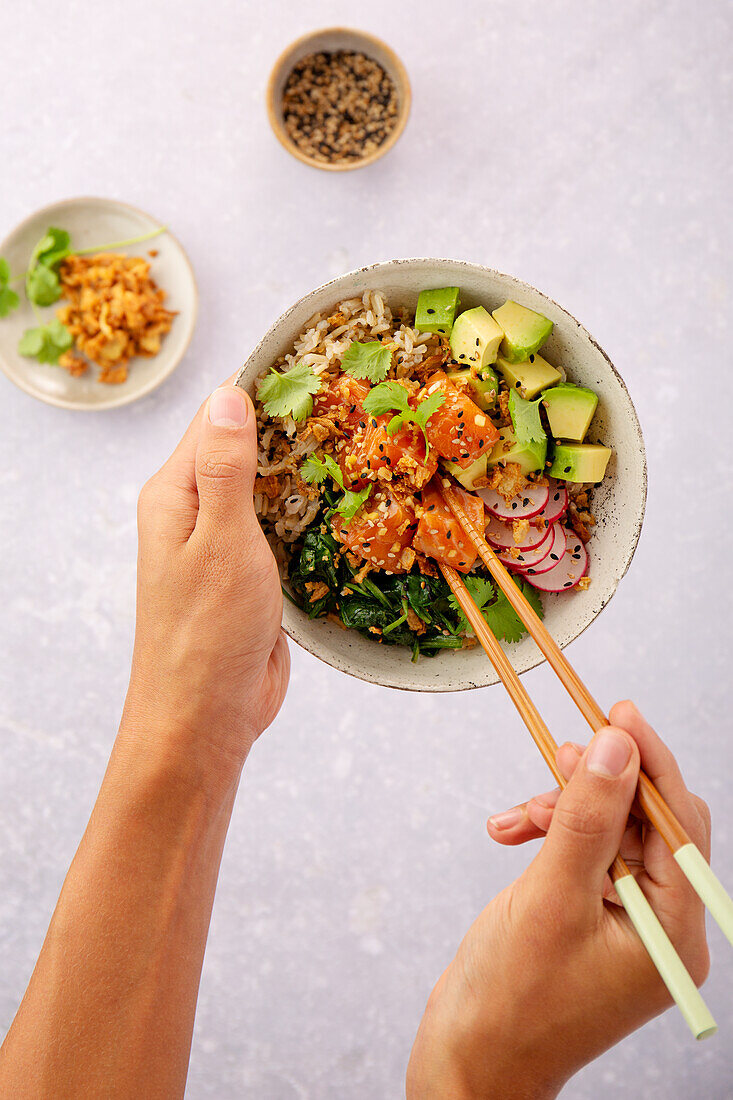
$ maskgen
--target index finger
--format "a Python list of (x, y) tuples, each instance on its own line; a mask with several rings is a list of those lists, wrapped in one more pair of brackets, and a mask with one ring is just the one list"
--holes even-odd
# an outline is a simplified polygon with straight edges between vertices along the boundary
[(695, 844), (708, 856), (710, 845), (710, 830), (699, 809), (696, 798), (687, 788), (675, 756), (630, 700), (626, 700), (613, 705), (609, 715), (611, 723), (624, 729), (633, 737), (639, 747), (642, 769), (657, 788)]

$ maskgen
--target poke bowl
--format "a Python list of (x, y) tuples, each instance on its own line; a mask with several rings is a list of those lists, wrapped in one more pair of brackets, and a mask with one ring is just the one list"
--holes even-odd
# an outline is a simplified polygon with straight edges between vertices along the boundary
[(579, 636), (609, 602), (631, 562), (641, 531), (646, 497), (646, 464), (642, 432), (628, 389), (604, 352), (577, 320), (541, 292), (509, 275), (469, 262), (423, 258), (386, 261), (341, 276), (304, 295), (271, 326), (236, 378), (256, 403), (259, 439), (255, 507), (280, 567), (284, 596), (283, 628), (295, 642), (333, 667), (370, 682), (407, 690), (452, 691), (491, 685), (499, 680), (451, 598), (440, 565), (458, 569), (520, 674), (542, 663), (542, 654), (512, 614), (440, 496), (440, 485), (447, 480), (463, 494), (464, 504), (562, 648)]

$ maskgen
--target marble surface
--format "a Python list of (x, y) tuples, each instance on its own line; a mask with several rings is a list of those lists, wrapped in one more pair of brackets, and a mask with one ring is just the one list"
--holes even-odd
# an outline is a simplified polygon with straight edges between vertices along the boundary
[[(62, 197), (92, 192), (126, 199), (169, 222), (190, 252), (201, 290), (201, 318), (189, 354), (175, 376), (154, 395), (122, 411), (80, 415), (40, 405), (0, 377), (0, 489), (4, 519), (0, 600), (0, 1029), (12, 1019), (101, 777), (124, 697), (133, 630), (136, 495), (171, 449), (203, 396), (237, 367), (275, 316), (301, 293), (334, 274), (383, 257), (431, 254), (473, 259), (523, 277), (568, 307), (611, 353), (637, 403), (648, 446), (650, 489), (646, 525), (631, 572), (597, 623), (571, 647), (571, 658), (605, 705), (628, 694), (640, 702), (677, 752), (691, 786), (713, 806), (715, 866), (733, 886), (733, 813), (729, 796), (731, 604), (726, 574), (730, 499), (730, 224), (731, 10), (713, 0), (601, 4), (569, 0), (352, 4), (314, 0), (308, 5), (134, 0), (97, 6), (34, 1), (4, 20), (0, 51), (3, 74), (1, 236), (34, 208)], [(540, 759), (498, 687), (453, 697), (414, 697), (352, 681), (295, 650), (290, 694), (279, 718), (252, 754), (229, 834), (203, 976), (187, 1095), (194, 1099), (378, 1100), (401, 1095), (407, 1054), (428, 992), (476, 912), (527, 863), (531, 851), (493, 849), (483, 829), (486, 815), (549, 786)], [(384, 35), (402, 56), (413, 82), (414, 112), (402, 141), (388, 157), (363, 172), (327, 175), (290, 160), (268, 130), (262, 93), (274, 57), (297, 33), (336, 22)], [(611, 1100), (622, 1088), (649, 1099), (730, 1096), (733, 1071), (733, 952), (712, 928), (713, 970), (705, 991), (723, 1034), (695, 1047), (678, 1015), (668, 1013), (585, 1070), (564, 1090), (569, 1100)], [(547, 669), (525, 677), (557, 736), (584, 737), (579, 720)]]

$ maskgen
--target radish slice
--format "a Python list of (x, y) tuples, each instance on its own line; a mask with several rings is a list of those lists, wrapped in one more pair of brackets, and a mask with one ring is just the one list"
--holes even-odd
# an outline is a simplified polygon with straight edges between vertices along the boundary
[(494, 489), (480, 489), (477, 493), (483, 500), (488, 511), (493, 515), (501, 519), (510, 520), (531, 518), (542, 512), (548, 502), (549, 494), (549, 487), (528, 483), (523, 490), (519, 493), (507, 504), (506, 500)]
[(554, 523), (551, 529), (551, 537), (537, 549), (521, 555), (525, 560), (521, 567), (521, 572), (528, 578), (546, 573), (554, 568), (562, 559), (566, 549), (566, 531), (560, 523)]
[(549, 525), (561, 518), (566, 512), (568, 505), (568, 495), (566, 487), (561, 483), (550, 478), (549, 493), (549, 498), (542, 515)]
[(517, 546), (523, 551), (533, 549), (540, 545), (550, 535), (550, 528), (540, 528), (533, 526), (531, 522), (528, 530), (521, 543), (516, 543), (513, 534), (513, 528), (511, 522), (505, 522), (490, 514), (485, 531), (485, 537), (495, 549), (506, 549)]
[(571, 532), (566, 532), (566, 551), (556, 566), (547, 572), (534, 576), (524, 573), (527, 581), (540, 591), (551, 592), (562, 592), (574, 587), (586, 573), (588, 568), (588, 557), (587, 552), (581, 540)]

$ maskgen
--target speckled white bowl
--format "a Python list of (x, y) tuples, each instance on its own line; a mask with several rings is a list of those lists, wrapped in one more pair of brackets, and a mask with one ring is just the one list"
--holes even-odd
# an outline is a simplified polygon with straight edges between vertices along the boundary
[[(541, 292), (513, 277), (475, 264), (455, 260), (415, 258), (382, 262), (339, 277), (310, 292), (287, 310), (272, 326), (244, 365), (236, 382), (253, 395), (256, 380), (280, 356), (287, 352), (312, 315), (370, 287), (384, 292), (389, 303), (414, 309), (420, 289), (450, 285), (460, 286), (462, 309), (481, 304), (492, 310), (509, 298), (543, 313), (554, 322), (554, 332), (543, 350), (549, 361), (563, 367), (570, 380), (590, 386), (600, 397), (599, 405), (587, 438), (602, 441), (615, 449), (605, 480), (593, 496), (593, 510), (598, 522), (589, 545), (591, 586), (587, 590), (544, 596), (545, 622), (561, 648), (577, 638), (609, 602), (631, 562), (640, 534), (644, 514), (647, 482), (644, 442), (637, 414), (623, 380), (599, 345), (573, 317)], [(288, 600), (284, 608), (283, 627), (293, 640), (333, 667), (364, 680), (396, 688), (425, 691), (456, 691), (498, 683), (497, 675), (480, 647), (463, 651), (444, 651), (413, 665), (409, 649), (378, 644), (354, 631), (345, 631), (325, 620), (311, 620)], [(521, 674), (544, 660), (532, 639), (528, 637), (506, 649), (516, 670)]]

